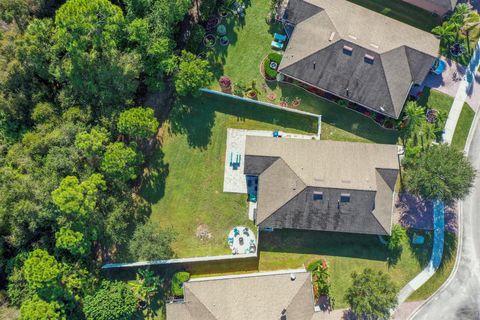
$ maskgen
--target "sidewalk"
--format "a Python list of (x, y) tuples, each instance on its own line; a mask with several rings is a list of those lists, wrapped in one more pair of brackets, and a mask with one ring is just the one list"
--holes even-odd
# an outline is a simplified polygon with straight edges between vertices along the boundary
[(453, 136), (462, 108), (464, 104), (471, 92), (473, 85), (475, 81), (475, 75), (480, 65), (480, 38), (475, 48), (474, 53), (467, 68), (466, 74), (459, 85), (452, 107), (450, 110), (447, 121), (445, 126), (445, 130), (443, 136), (443, 142), (450, 144), (452, 140)]

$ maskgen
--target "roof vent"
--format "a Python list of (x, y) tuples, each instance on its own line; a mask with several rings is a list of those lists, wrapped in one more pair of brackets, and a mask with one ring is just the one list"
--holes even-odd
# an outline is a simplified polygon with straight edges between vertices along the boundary
[(349, 33), (348, 37), (354, 40), (357, 40), (357, 37), (353, 35), (350, 35)]
[(297, 280), (296, 279), (296, 275), (293, 273), (291, 273), (290, 276), (291, 281)]
[(353, 51), (353, 48), (349, 46), (345, 45), (343, 47), (343, 52), (348, 55), (351, 55)]
[(374, 60), (374, 56), (367, 54), (365, 54), (364, 58), (365, 62), (372, 64), (373, 64)]
[(329, 38), (330, 43), (333, 39), (334, 39), (335, 33), (336, 32), (332, 32)]
[(379, 47), (378, 45), (371, 43), (370, 42), (370, 46), (376, 49), (380, 48)]

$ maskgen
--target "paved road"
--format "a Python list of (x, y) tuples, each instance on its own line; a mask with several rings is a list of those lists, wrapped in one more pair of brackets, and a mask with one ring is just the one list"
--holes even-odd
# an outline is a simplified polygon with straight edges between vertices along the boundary
[(457, 271), (452, 281), (438, 294), (415, 314), (413, 320), (428, 320), (432, 319), (439, 320), (464, 320), (480, 320), (480, 120), (477, 124), (468, 156), (479, 173), (476, 180), (475, 185), (470, 194), (464, 202), (463, 209), (463, 222), (462, 246), (460, 249), (460, 260)]

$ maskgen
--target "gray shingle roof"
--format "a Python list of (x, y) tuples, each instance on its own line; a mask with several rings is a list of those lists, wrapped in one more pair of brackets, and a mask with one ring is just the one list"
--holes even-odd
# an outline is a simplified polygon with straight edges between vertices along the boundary
[[(393, 194), (399, 168), (397, 145), (387, 145), (345, 142), (287, 139), (265, 137), (247, 136), (245, 152), (245, 175), (259, 175), (258, 192), (258, 202), (256, 222), (260, 227), (290, 228), (375, 234), (389, 234), (391, 229), (391, 217), (393, 205)], [(273, 162), (267, 169), (248, 171), (256, 167), (255, 162), (265, 163), (266, 158), (278, 157), (278, 161)], [(350, 193), (351, 202), (339, 204), (341, 193)], [(313, 201), (313, 192), (323, 192), (323, 201)]]
[[(192, 279), (184, 284), (184, 303), (178, 304), (167, 304), (167, 320), (238, 320), (280, 319), (283, 312), (289, 320), (300, 320), (311, 319), (314, 313), (314, 306), (311, 276), (309, 272), (296, 270), (283, 272), (267, 273), (260, 273), (225, 277), (213, 278)], [(290, 275), (295, 274), (296, 279), (292, 281)]]
[[(314, 5), (322, 10), (309, 16), (302, 13), (294, 19), (297, 23), (278, 70), (287, 75), (345, 98), (397, 119), (400, 114), (412, 83), (422, 82), (438, 54), (439, 40), (433, 35), (344, 0), (290, 0), (292, 9), (305, 7)], [(346, 46), (353, 48), (351, 55), (342, 49)], [(375, 59), (369, 64), (365, 59), (366, 54)]]

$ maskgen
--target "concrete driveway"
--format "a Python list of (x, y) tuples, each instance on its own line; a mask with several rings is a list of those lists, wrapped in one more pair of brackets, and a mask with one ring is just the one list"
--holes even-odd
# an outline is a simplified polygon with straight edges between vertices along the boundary
[[(422, 84), (422, 85), (442, 92), (450, 96), (455, 97), (462, 78), (466, 75), (466, 67), (446, 58), (442, 57), (441, 59), (446, 62), (446, 69), (441, 75), (437, 75), (430, 73)], [(475, 80), (472, 87), (469, 90), (466, 102), (471, 106), (474, 111), (477, 111), (480, 105), (480, 74), (478, 71), (475, 76)]]

